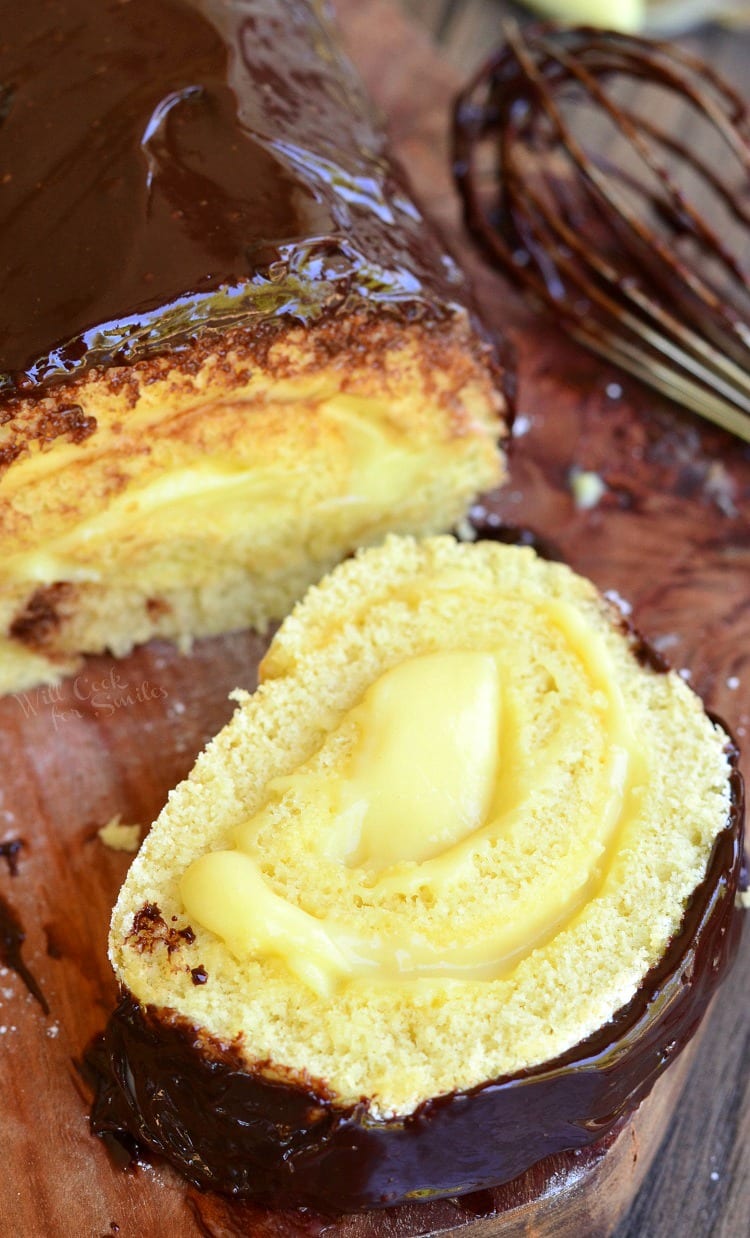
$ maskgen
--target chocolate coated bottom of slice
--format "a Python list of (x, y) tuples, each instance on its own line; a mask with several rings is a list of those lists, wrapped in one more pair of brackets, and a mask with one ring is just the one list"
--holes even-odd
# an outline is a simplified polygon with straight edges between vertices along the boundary
[(532, 1069), (427, 1101), (406, 1118), (374, 1119), (365, 1102), (344, 1108), (316, 1081), (275, 1081), (263, 1076), (264, 1063), (249, 1071), (239, 1045), (220, 1042), (167, 1008), (144, 1007), (127, 991), (88, 1058), (98, 1078), (91, 1129), (164, 1156), (192, 1183), (232, 1195), (260, 1200), (276, 1207), (309, 1207), (332, 1213), (353, 1212), (415, 1200), (466, 1194), (511, 1181), (547, 1156), (597, 1144), (633, 1111), (693, 1035), (738, 945), (741, 919), (734, 903), (742, 864), (743, 785), (731, 747), (731, 817), (715, 843), (705, 879), (690, 898), (680, 930), (630, 1002), (594, 1034), (558, 1058)]

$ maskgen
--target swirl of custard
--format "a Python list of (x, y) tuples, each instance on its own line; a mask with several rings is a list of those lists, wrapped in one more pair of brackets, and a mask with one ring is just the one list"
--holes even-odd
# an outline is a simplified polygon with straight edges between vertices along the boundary
[(270, 780), (262, 808), (233, 831), (234, 848), (207, 853), (191, 863), (179, 885), (187, 916), (220, 937), (237, 960), (252, 958), (288, 970), (323, 998), (350, 984), (400, 985), (502, 978), (574, 920), (603, 887), (624, 832), (636, 821), (650, 772), (626, 707), (607, 644), (576, 607), (559, 598), (516, 599), (490, 647), (426, 649), (387, 668), (325, 736), (316, 753), (288, 775)]

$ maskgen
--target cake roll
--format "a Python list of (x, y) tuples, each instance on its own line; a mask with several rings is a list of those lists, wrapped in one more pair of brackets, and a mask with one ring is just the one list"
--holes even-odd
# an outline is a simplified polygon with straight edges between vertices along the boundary
[(390, 530), (423, 534), (451, 528), (477, 494), (502, 480), (505, 409), (497, 350), (476, 321), (464, 278), (413, 200), (355, 72), (342, 52), (321, 4), (313, 0), (33, 0), (23, 6), (0, 0), (0, 672), (0, 691), (14, 690), (73, 670), (83, 653), (108, 650), (117, 655), (154, 636), (178, 640), (276, 620), (335, 562)]
[(338, 567), (306, 596), (277, 632), (262, 665), (258, 692), (238, 695), (238, 710), (170, 798), (133, 863), (113, 913), (109, 947), (122, 998), (94, 1055), (101, 1076), (92, 1127), (164, 1156), (200, 1186), (283, 1206), (347, 1212), (461, 1194), (508, 1182), (553, 1153), (583, 1149), (620, 1127), (693, 1034), (737, 946), (742, 792), (733, 744), (680, 676), (669, 670), (589, 582), (523, 546), (393, 537)]

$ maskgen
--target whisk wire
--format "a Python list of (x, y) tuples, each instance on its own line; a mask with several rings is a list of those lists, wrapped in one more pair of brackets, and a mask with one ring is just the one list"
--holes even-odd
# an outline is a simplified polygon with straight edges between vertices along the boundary
[[(617, 103), (605, 87), (615, 78), (638, 79), (675, 94), (701, 115), (727, 154), (739, 163), (745, 188), (750, 187), (750, 132), (747, 113), (737, 93), (706, 65), (679, 48), (610, 32), (540, 26), (523, 35), (514, 22), (506, 30), (507, 44), (474, 79), (458, 101), (455, 119), (456, 173), (468, 227), (487, 252), (577, 340), (702, 416), (750, 442), (750, 326), (742, 306), (750, 294), (746, 268), (714, 221), (707, 221), (680, 174), (689, 170), (701, 198), (707, 190), (739, 227), (750, 225), (745, 202), (714, 163), (685, 146), (653, 120)], [(596, 109), (639, 169), (637, 173), (599, 152), (589, 153), (567, 119), (572, 101)], [(491, 139), (495, 153), (492, 208), (487, 206), (486, 184), (478, 179), (477, 154)], [(703, 270), (688, 261), (674, 244), (678, 233), (695, 245)], [(720, 273), (726, 286), (714, 286), (713, 278)]]
[[(555, 217), (541, 198), (528, 187), (528, 198), (548, 226), (547, 245), (554, 262), (584, 294), (623, 326), (652, 343), (660, 352), (667, 355), (730, 399), (734, 398), (750, 414), (750, 374), (711, 346), (708, 341), (683, 323), (650, 296), (636, 282), (620, 280), (614, 268), (597, 251), (587, 251), (563, 220)], [(640, 309), (645, 316), (666, 331), (661, 336), (606, 293), (606, 286), (616, 284), (623, 300)], [(584, 315), (550, 297), (547, 288), (538, 288), (537, 292), (551, 306), (578, 319)], [(596, 284), (585, 274), (589, 266), (600, 279), (603, 287)], [(581, 266), (577, 268), (565, 253), (565, 247), (581, 260)], [(681, 341), (682, 348), (673, 341)]]

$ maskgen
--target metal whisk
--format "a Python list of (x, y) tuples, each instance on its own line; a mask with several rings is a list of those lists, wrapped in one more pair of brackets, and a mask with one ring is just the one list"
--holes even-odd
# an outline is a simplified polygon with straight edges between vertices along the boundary
[(750, 125), (746, 108), (736, 93), (700, 60), (673, 45), (593, 29), (535, 26), (524, 32), (508, 24), (505, 43), (460, 95), (455, 110), (455, 170), (469, 229), (486, 252), (574, 338), (688, 408), (750, 442), (750, 285), (746, 263), (750, 255)]

